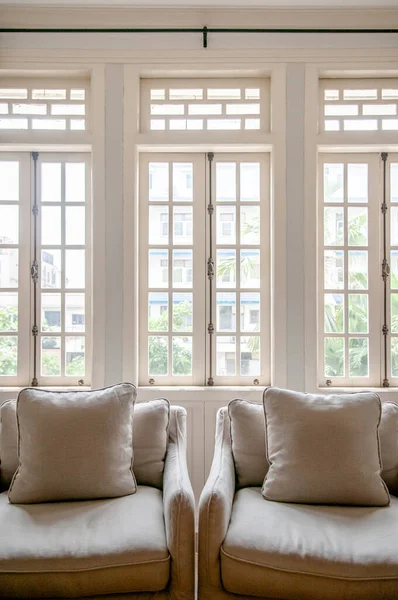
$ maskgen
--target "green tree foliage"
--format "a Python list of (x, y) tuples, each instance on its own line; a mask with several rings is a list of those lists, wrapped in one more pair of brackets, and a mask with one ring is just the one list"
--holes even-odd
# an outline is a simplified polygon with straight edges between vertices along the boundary
[[(167, 374), (168, 368), (168, 341), (166, 337), (153, 335), (151, 338), (149, 348), (149, 373), (152, 375), (163, 375)], [(173, 340), (173, 375), (187, 375), (191, 374), (192, 364), (192, 358), (191, 351), (185, 345), (190, 339), (186, 337), (180, 337)], [(192, 326), (186, 324), (191, 322), (192, 314), (192, 303), (185, 301), (174, 304), (173, 311), (173, 332), (192, 331)], [(159, 317), (153, 317), (149, 318), (149, 331), (156, 332), (161, 332), (168, 331), (169, 326), (168, 319), (168, 311), (164, 311)]]
[[(17, 338), (14, 334), (9, 336), (0, 336), (0, 375), (7, 376), (15, 376), (17, 373)], [(2, 307), (0, 310), (0, 331), (9, 332), (16, 332), (18, 328), (18, 311), (17, 307)]]

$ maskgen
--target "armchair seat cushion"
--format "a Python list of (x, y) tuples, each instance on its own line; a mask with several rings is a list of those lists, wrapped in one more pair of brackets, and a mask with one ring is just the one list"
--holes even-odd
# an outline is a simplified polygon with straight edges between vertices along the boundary
[(159, 591), (165, 588), (169, 582), (170, 561), (165, 532), (162, 491), (151, 487), (139, 486), (136, 494), (112, 499), (24, 505), (9, 504), (6, 491), (0, 495), (0, 597), (16, 598), (75, 597), (106, 594)]
[(235, 496), (229, 528), (221, 550), (221, 572), (223, 585), (231, 593), (297, 600), (348, 598), (352, 600), (373, 598), (394, 599), (398, 598), (398, 498), (392, 496), (390, 507), (359, 507), (310, 505), (274, 502), (265, 500), (261, 494), (261, 487), (239, 489)]

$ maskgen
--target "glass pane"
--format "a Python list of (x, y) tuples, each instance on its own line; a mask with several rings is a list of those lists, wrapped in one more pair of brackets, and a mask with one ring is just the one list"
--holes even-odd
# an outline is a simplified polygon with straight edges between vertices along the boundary
[(51, 288), (61, 288), (61, 250), (46, 249), (41, 251), (41, 287), (46, 289)]
[(348, 251), (348, 285), (349, 289), (368, 289), (368, 252), (362, 250)]
[(391, 202), (398, 202), (398, 163), (392, 163), (391, 165), (390, 176), (390, 190)]
[(18, 336), (0, 336), (0, 376), (17, 376), (18, 347)]
[(324, 207), (324, 246), (340, 246), (344, 244), (344, 212), (343, 207)]
[(18, 244), (19, 240), (19, 210), (18, 206), (12, 205), (8, 206), (6, 205), (0, 205), (0, 244)]
[(156, 245), (169, 243), (169, 206), (161, 206), (154, 205), (149, 206), (148, 235), (149, 244), (154, 244)]
[(340, 377), (344, 376), (344, 338), (328, 337), (325, 340), (325, 377)]
[(240, 283), (242, 288), (260, 288), (260, 250), (240, 250), (240, 275), (241, 281)]
[(324, 294), (324, 329), (325, 333), (344, 333), (344, 294)]
[(348, 202), (357, 202), (364, 203), (368, 201), (368, 164), (347, 164), (347, 172)]
[(19, 201), (19, 163), (15, 161), (0, 161), (0, 201)]
[[(394, 337), (392, 338), (391, 339), (391, 374), (394, 378), (398, 376), (398, 338)], [(0, 352), (0, 357), (1, 355), (1, 350)]]
[(348, 299), (348, 307), (349, 333), (368, 333), (368, 294), (349, 294)]
[(181, 244), (185, 245), (189, 245), (193, 243), (193, 211), (192, 206), (173, 206), (173, 244), (177, 245)]
[(85, 376), (85, 337), (81, 336), (65, 337), (65, 374), (68, 376)]
[(85, 202), (86, 188), (86, 167), (85, 163), (65, 163), (65, 202)]
[(61, 207), (53, 206), (43, 206), (41, 210), (41, 241), (42, 245), (61, 245)]
[(241, 292), (240, 297), (240, 330), (243, 332), (260, 332), (260, 293)]
[(65, 243), (68, 245), (85, 245), (85, 207), (81, 206), (66, 206), (65, 211), (65, 216), (66, 220), (65, 227)]
[(148, 336), (148, 373), (150, 376), (155, 375), (167, 375), (168, 371), (168, 337), (164, 336)]
[(369, 361), (368, 342), (368, 338), (349, 338), (349, 375), (352, 377), (364, 377), (369, 375)]
[(344, 164), (332, 164), (324, 164), (324, 202), (343, 202), (344, 198)]
[(172, 365), (173, 375), (188, 376), (192, 374), (192, 337), (178, 337), (174, 336), (172, 339)]
[(391, 223), (391, 237), (390, 242), (392, 246), (398, 246), (398, 207), (394, 206), (390, 207), (391, 213), (390, 219)]
[(70, 289), (73, 288), (85, 288), (85, 250), (65, 250), (65, 287)]
[(169, 255), (168, 250), (154, 249), (149, 250), (148, 271), (148, 286), (154, 288), (168, 288), (168, 266), (169, 262), (168, 255)]
[(160, 201), (167, 202), (169, 199), (169, 163), (149, 163), (149, 201)]
[(18, 249), (0, 248), (0, 288), (14, 288), (18, 287), (18, 272), (19, 254)]
[(235, 287), (236, 283), (236, 250), (222, 250), (218, 249), (216, 255), (216, 265), (217, 283), (217, 287), (226, 288), (231, 288)]
[(236, 373), (236, 337), (232, 336), (217, 336), (216, 341), (216, 371), (218, 376), (234, 376)]
[(216, 208), (216, 244), (236, 244), (236, 206), (218, 205)]
[[(18, 293), (0, 293), (0, 332), (13, 332), (18, 330)], [(4, 338), (0, 338), (0, 340)]]
[(326, 250), (324, 254), (324, 285), (325, 289), (344, 289), (344, 252), (340, 251)]
[(41, 166), (41, 202), (61, 202), (61, 163), (43, 163)]
[(192, 202), (193, 198), (193, 163), (173, 163), (173, 202)]
[(192, 250), (186, 249), (182, 250), (173, 250), (173, 287), (178, 288), (191, 288), (193, 279), (192, 266)]
[(368, 209), (365, 207), (348, 207), (348, 245), (353, 246), (364, 246), (368, 245)]
[(68, 332), (85, 332), (85, 294), (80, 293), (76, 294), (70, 293), (65, 294), (65, 330)]
[(245, 336), (241, 338), (240, 370), (240, 374), (244, 376), (259, 375), (261, 371), (260, 364), (260, 336)]
[(41, 332), (57, 332), (61, 331), (61, 294), (41, 294)]
[(236, 163), (220, 162), (216, 162), (216, 202), (236, 202)]
[(398, 333), (398, 294), (391, 294), (391, 333)]
[(41, 376), (61, 376), (61, 337), (52, 336), (50, 337), (41, 337)]
[(236, 332), (236, 293), (227, 293), (217, 293), (216, 303), (217, 309), (217, 332)]
[(150, 292), (148, 295), (148, 331), (168, 331), (168, 293), (160, 292)]
[(390, 272), (390, 284), (392, 289), (398, 289), (398, 250), (393, 250), (392, 252), (391, 250)]
[(240, 238), (241, 244), (260, 244), (260, 206), (241, 206), (240, 217)]
[(191, 332), (193, 325), (193, 297), (192, 293), (177, 293), (173, 293), (173, 331)]
[(254, 201), (258, 202), (260, 199), (260, 167), (259, 163), (240, 163), (240, 200), (243, 202), (250, 201)]

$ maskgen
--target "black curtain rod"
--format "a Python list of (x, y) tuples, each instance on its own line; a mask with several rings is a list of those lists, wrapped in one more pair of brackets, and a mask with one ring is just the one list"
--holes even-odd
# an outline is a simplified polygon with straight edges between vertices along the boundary
[(286, 34), (302, 33), (317, 34), (315, 33), (327, 34), (332, 33), (354, 34), (358, 33), (362, 34), (377, 33), (383, 34), (390, 33), (398, 33), (398, 29), (394, 28), (371, 28), (367, 29), (345, 28), (212, 28), (205, 27), (199, 28), (0, 28), (0, 33), (200, 33), (203, 37), (203, 47), (207, 49), (207, 37), (208, 33), (288, 33)]

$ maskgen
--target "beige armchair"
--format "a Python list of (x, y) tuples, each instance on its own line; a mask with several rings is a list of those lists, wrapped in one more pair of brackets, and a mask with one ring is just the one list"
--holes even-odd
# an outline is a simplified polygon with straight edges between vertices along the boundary
[[(145, 480), (145, 468), (151, 472), (150, 439), (134, 434), (134, 452), (138, 443), (143, 445), (141, 456), (148, 456), (148, 465), (140, 465), (141, 477), (137, 476), (138, 490), (135, 494), (112, 499), (20, 505), (8, 503), (7, 490), (0, 494), (0, 598), (102, 598), (153, 600), (192, 600), (194, 596), (194, 497), (187, 469), (186, 456), (186, 410), (180, 407), (171, 407), (166, 456), (164, 461), (163, 482), (157, 487), (140, 483), (140, 478)], [(17, 450), (9, 431), (4, 432), (4, 421), (0, 433), (12, 442), (2, 445), (7, 463)], [(134, 432), (138, 428), (140, 419), (146, 410), (146, 419), (151, 418), (149, 403), (135, 405)]]
[[(200, 498), (199, 513), (199, 600), (248, 600), (252, 598), (271, 600), (396, 600), (398, 596), (398, 498), (392, 495), (389, 507), (327, 506), (298, 504), (266, 501), (262, 496), (260, 483), (244, 487), (238, 485), (238, 478), (249, 478), (238, 465), (231, 440), (231, 424), (227, 408), (221, 408), (217, 415), (215, 448), (211, 471)], [(248, 465), (255, 438), (248, 436), (247, 446), (241, 438), (239, 444)], [(252, 414), (261, 429), (264, 425), (262, 407), (258, 406), (257, 414)], [(264, 439), (260, 431), (256, 441), (264, 446)]]

